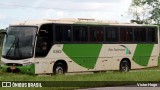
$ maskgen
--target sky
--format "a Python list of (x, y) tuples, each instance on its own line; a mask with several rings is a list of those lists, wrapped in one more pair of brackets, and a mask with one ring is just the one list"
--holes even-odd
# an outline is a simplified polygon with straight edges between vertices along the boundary
[(35, 20), (46, 19), (50, 19), (69, 18), (89, 18), (95, 19), (112, 21), (125, 22), (129, 22), (131, 19), (132, 18), (128, 16), (128, 9), (130, 5), (132, 0), (1, 0), (0, 3), (0, 29), (4, 29), (9, 26), (10, 23), (21, 21)]

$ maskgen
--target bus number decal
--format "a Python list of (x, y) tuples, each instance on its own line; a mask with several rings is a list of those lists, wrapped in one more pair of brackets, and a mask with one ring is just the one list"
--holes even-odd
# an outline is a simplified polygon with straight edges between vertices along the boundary
[(62, 50), (53, 50), (53, 53), (62, 53)]

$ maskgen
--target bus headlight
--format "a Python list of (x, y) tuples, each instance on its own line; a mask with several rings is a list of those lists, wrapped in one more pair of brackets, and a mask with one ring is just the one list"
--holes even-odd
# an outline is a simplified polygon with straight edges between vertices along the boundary
[(23, 66), (28, 66), (34, 63), (30, 62), (26, 62), (28, 63), (23, 63)]

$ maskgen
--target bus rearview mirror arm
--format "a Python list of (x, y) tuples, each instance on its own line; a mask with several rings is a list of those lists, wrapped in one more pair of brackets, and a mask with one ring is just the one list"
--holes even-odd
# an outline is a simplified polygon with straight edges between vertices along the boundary
[(36, 32), (36, 36), (39, 36), (38, 32), (37, 34)]
[(47, 30), (38, 30), (40, 31), (36, 33), (36, 36), (38, 36), (44, 33), (48, 33)]

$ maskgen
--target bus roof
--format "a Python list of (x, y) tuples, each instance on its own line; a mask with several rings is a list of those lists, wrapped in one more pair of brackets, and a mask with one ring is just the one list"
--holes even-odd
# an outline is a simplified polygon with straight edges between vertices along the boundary
[(130, 23), (119, 23), (116, 21), (107, 21), (99, 20), (91, 19), (79, 18), (75, 19), (77, 18), (65, 18), (61, 19), (51, 19), (37, 20), (27, 21), (17, 22), (9, 25), (12, 26), (41, 26), (43, 24), (53, 23), (58, 24), (80, 24), (84, 25), (82, 24), (87, 25), (106, 25), (121, 26), (157, 26), (155, 25), (140, 24)]

